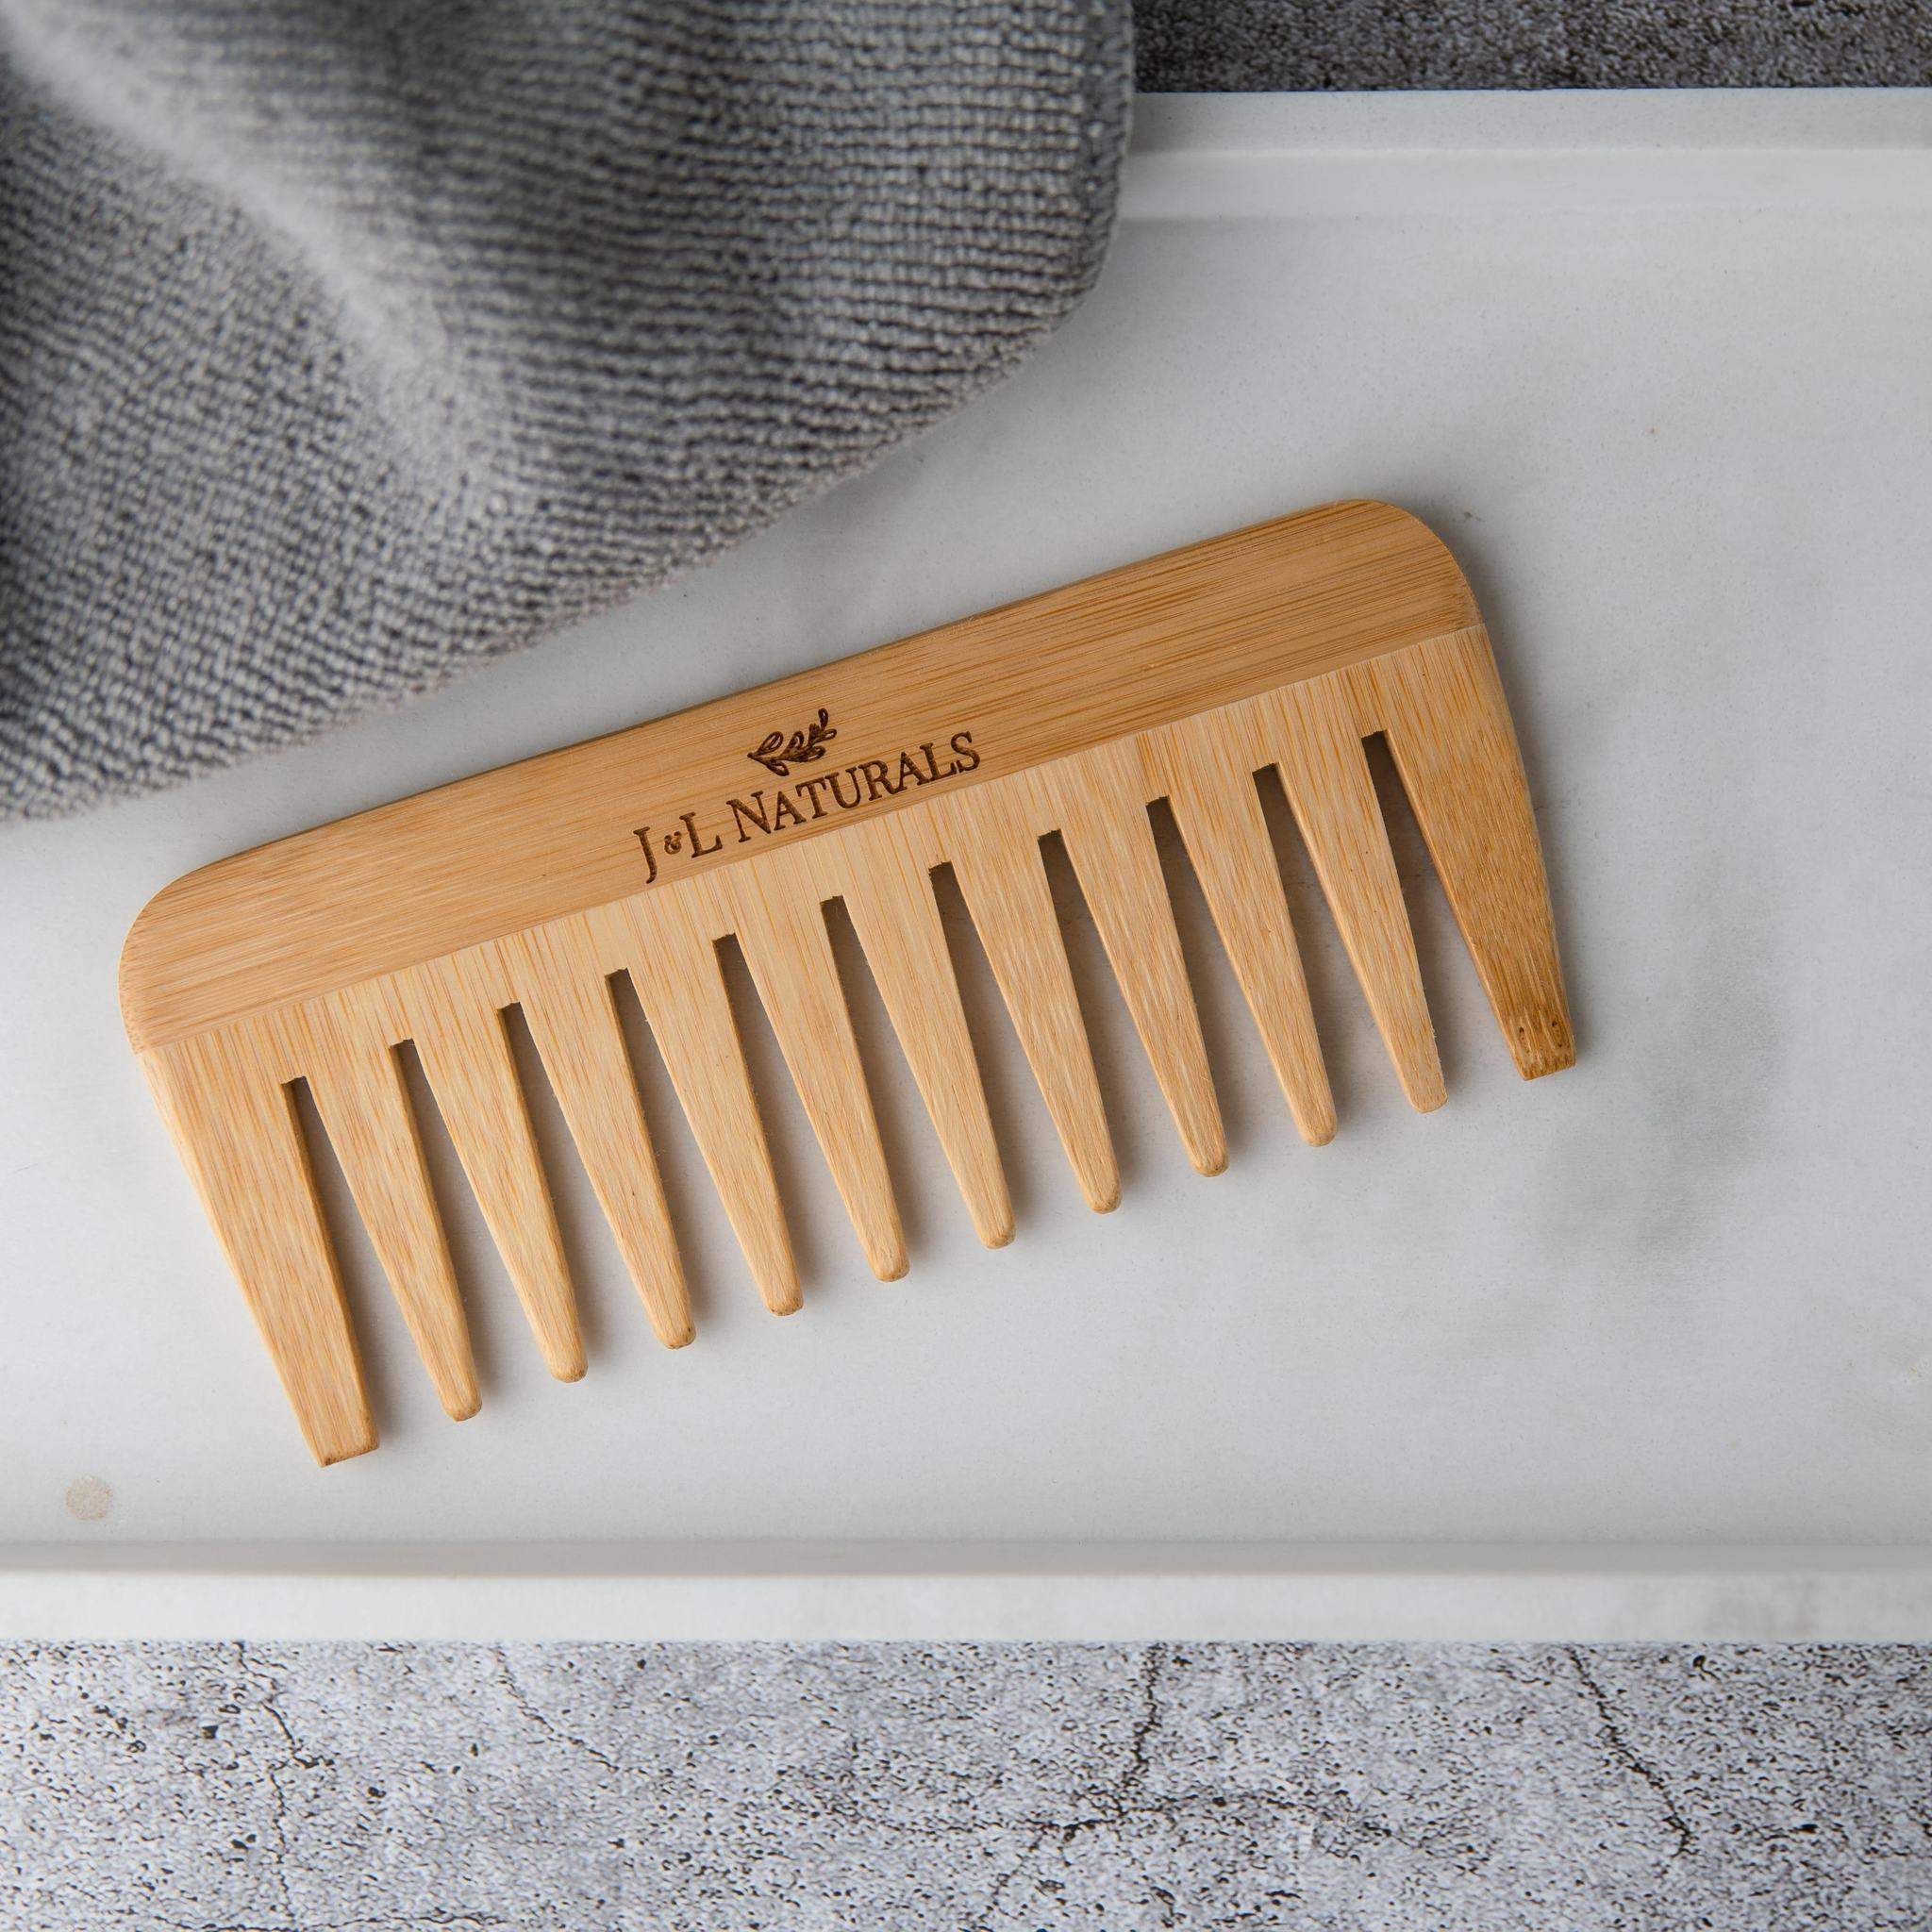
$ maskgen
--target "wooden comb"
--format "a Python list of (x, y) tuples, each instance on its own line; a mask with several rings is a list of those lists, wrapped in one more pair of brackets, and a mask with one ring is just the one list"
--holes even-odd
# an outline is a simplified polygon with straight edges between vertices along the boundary
[(1405, 1093), (1422, 1110), (1444, 1099), (1432, 1025), (1363, 741), (1383, 733), (1510, 1051), (1525, 1078), (1570, 1065), (1574, 1046), (1531, 805), (1490, 645), (1458, 566), (1420, 522), (1384, 504), (1334, 505), (1194, 545), (671, 717), (453, 784), (213, 864), (170, 885), (139, 916), (121, 960), (125, 1023), (317, 1459), (326, 1464), (375, 1446), (355, 1343), (295, 1107), (304, 1081), (446, 1411), (469, 1416), (479, 1400), (464, 1314), (396, 1050), (412, 1041), (476, 1200), (553, 1374), (573, 1380), (586, 1366), (572, 1287), (504, 1017), (517, 1006), (658, 1339), (678, 1347), (693, 1336), (686, 1286), (614, 995), (627, 974), (763, 1300), (777, 1314), (799, 1307), (799, 1278), (716, 949), (734, 935), (870, 1265), (882, 1279), (904, 1273), (907, 1251), (823, 909), (842, 900), (980, 1239), (1006, 1243), (1012, 1213), (930, 875), (950, 864), (1084, 1197), (1098, 1211), (1116, 1204), (1119, 1174), (1040, 845), (1050, 832), (1062, 841), (1189, 1158), (1205, 1174), (1225, 1165), (1225, 1140), (1147, 808), (1167, 800), (1300, 1132), (1316, 1144), (1332, 1137), (1335, 1113), (1256, 776), (1275, 768)]

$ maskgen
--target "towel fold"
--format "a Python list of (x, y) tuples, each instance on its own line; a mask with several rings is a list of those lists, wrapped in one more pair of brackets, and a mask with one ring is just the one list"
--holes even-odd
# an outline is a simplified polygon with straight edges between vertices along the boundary
[(1082, 0), (729, 0), (449, 4), (447, 0), (0, 0), (0, 816), (52, 814), (186, 778), (403, 697), (704, 559), (902, 441), (1013, 368), (1092, 284), (1109, 233), (1132, 66), (1126, 5)]

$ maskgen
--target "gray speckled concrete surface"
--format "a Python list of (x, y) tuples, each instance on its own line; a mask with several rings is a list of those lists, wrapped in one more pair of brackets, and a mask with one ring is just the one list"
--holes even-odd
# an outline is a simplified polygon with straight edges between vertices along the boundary
[(1916, 86), (1932, 81), (1932, 8), (1925, 0), (1460, 0), (1440, 7), (1392, 6), (1386, 0), (1136, 0), (1137, 82), (1144, 92), (1345, 89)]
[(1932, 1648), (1296, 1646), (191, 1645), (0, 1647), (0, 1926), (25, 1932), (138, 1926), (212, 1932), (427, 1932), (427, 1928), (984, 1928), (984, 1932), (1167, 1927), (1619, 1932), (1920, 1928), (1932, 1922)]

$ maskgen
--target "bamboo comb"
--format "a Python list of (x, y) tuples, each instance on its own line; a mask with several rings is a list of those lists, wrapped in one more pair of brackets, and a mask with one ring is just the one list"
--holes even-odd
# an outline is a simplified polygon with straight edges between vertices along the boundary
[(1116, 1204), (1119, 1174), (1039, 842), (1059, 834), (1191, 1160), (1205, 1174), (1225, 1165), (1225, 1139), (1146, 808), (1166, 798), (1301, 1135), (1318, 1144), (1333, 1135), (1335, 1113), (1256, 777), (1274, 766), (1406, 1095), (1421, 1110), (1445, 1097), (1430, 1017), (1363, 741), (1383, 732), (1513, 1058), (1525, 1078), (1568, 1066), (1574, 1055), (1531, 803), (1487, 637), (1459, 568), (1422, 524), (1385, 504), (1336, 505), (1207, 541), (686, 712), (435, 790), (197, 870), (163, 891), (139, 916), (122, 957), (126, 1027), (317, 1459), (326, 1464), (375, 1446), (357, 1351), (295, 1107), (304, 1081), (446, 1411), (469, 1416), (479, 1401), (464, 1315), (396, 1051), (410, 1041), (549, 1368), (567, 1380), (585, 1369), (572, 1285), (504, 1020), (518, 1006), (658, 1339), (678, 1347), (693, 1335), (681, 1265), (614, 1000), (613, 978), (628, 974), (761, 1296), (777, 1314), (799, 1307), (800, 1284), (716, 948), (734, 935), (872, 1270), (902, 1274), (907, 1251), (823, 909), (841, 898), (980, 1239), (1007, 1242), (1012, 1213), (930, 875), (951, 865), (1081, 1191), (1097, 1211)]

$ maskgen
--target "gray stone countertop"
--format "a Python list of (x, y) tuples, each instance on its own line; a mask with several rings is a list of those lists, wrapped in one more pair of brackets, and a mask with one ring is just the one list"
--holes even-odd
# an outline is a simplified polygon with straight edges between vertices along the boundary
[(13, 1932), (179, 1927), (179, 1932), (742, 1932), (851, 1927), (991, 1932), (1260, 1927), (1384, 1932), (1440, 1926), (1495, 1932), (1904, 1931), (1932, 1924), (1932, 1652), (1916, 1647), (1019, 1646), (206, 1645), (0, 1647), (0, 1925)]

